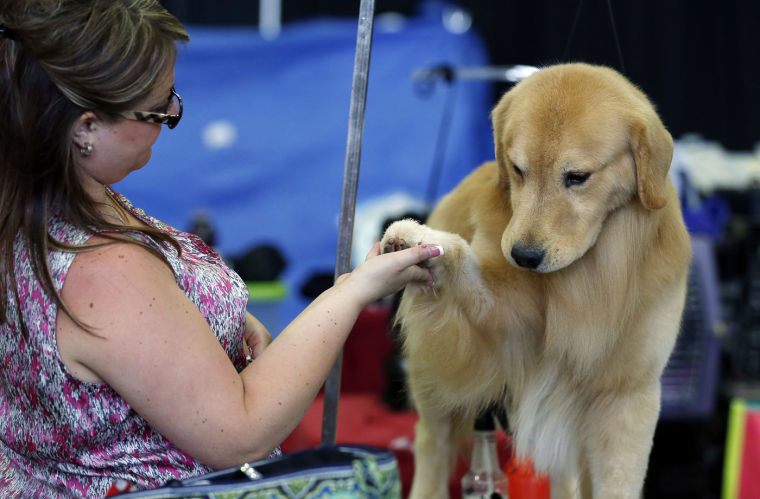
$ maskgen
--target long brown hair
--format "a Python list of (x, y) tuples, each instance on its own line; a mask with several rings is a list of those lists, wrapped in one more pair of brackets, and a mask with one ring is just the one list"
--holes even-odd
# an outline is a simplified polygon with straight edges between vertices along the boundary
[[(177, 52), (176, 43), (190, 40), (184, 27), (155, 0), (3, 0), (0, 6), (0, 23), (7, 28), (5, 36), (0, 36), (0, 325), (7, 320), (9, 297), (20, 303), (14, 271), (14, 241), (20, 237), (27, 251), (34, 274), (50, 297), (82, 328), (91, 330), (71, 314), (56, 291), (48, 266), (48, 250), (81, 251), (94, 247), (72, 246), (56, 240), (48, 234), (48, 217), (55, 209), (75, 225), (88, 231), (102, 232), (102, 236), (115, 242), (118, 232), (139, 230), (162, 244), (172, 244), (179, 252), (179, 246), (171, 236), (151, 228), (127, 228), (108, 221), (99, 212), (80, 184), (74, 158), (79, 153), (72, 140), (74, 121), (88, 109), (109, 120), (116, 120), (119, 112), (127, 110), (150, 93), (162, 72), (174, 64)], [(127, 237), (130, 242), (141, 245), (163, 258), (161, 254), (146, 243)], [(27, 326), (20, 320), (23, 333), (27, 334)]]

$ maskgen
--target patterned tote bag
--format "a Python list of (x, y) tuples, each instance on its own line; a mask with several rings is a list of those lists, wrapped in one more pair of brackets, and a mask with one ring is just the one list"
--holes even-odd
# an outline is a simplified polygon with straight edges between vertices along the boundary
[(238, 468), (231, 468), (184, 481), (173, 481), (162, 487), (150, 490), (121, 494), (118, 498), (131, 499), (146, 498), (243, 499), (401, 499), (401, 485), (397, 460), (391, 451), (366, 446), (352, 445), (337, 445), (320, 447), (286, 454), (275, 458), (248, 463)]

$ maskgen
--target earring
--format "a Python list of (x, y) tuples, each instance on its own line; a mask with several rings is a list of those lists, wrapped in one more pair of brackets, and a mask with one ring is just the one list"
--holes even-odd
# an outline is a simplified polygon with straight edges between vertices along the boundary
[(84, 144), (84, 147), (80, 148), (80, 154), (85, 157), (87, 157), (91, 155), (94, 149), (93, 145), (88, 142)]

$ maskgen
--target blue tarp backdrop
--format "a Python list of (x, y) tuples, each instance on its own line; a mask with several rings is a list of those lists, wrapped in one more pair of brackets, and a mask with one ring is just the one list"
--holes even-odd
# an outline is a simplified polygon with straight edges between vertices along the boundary
[[(186, 106), (181, 124), (174, 130), (164, 130), (154, 149), (150, 164), (113, 187), (150, 214), (180, 229), (187, 229), (199, 210), (209, 215), (216, 231), (216, 246), (224, 257), (234, 257), (259, 244), (278, 246), (288, 263), (282, 277), (290, 290), (272, 332), (276, 333), (308, 303), (297, 290), (314, 272), (332, 272), (335, 260), (357, 23), (350, 19), (322, 19), (285, 26), (277, 40), (263, 40), (253, 28), (189, 28), (191, 42), (180, 50), (176, 66), (176, 87)], [(369, 79), (357, 208), (398, 198), (424, 201), (432, 171), (439, 130), (448, 96), (453, 96), (453, 114), (436, 198), (440, 197), (480, 163), (494, 157), (489, 116), (491, 89), (488, 83), (463, 81), (448, 85), (440, 81), (423, 92), (412, 77), (413, 71), (443, 64), (454, 66), (476, 66), (488, 64), (485, 50), (476, 32), (452, 33), (442, 26), (440, 8), (433, 5), (414, 18), (376, 18)], [(368, 232), (379, 237), (380, 226)]]

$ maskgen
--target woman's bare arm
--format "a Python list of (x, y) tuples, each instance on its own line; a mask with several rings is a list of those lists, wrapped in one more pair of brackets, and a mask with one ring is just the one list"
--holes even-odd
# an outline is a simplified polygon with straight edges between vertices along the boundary
[(429, 282), (429, 272), (415, 265), (436, 253), (425, 246), (380, 256), (377, 244), (366, 261), (317, 298), (243, 371), (238, 374), (199, 311), (178, 287), (171, 272), (163, 262), (140, 247), (130, 244), (116, 244), (77, 255), (61, 292), (63, 300), (84, 323), (93, 326), (99, 337), (84, 332), (62, 312), (58, 314), (57, 334), (60, 352), (72, 373), (87, 381), (105, 381), (165, 437), (194, 457), (217, 469), (264, 457), (294, 429), (316, 396), (363, 306), (412, 282)]

